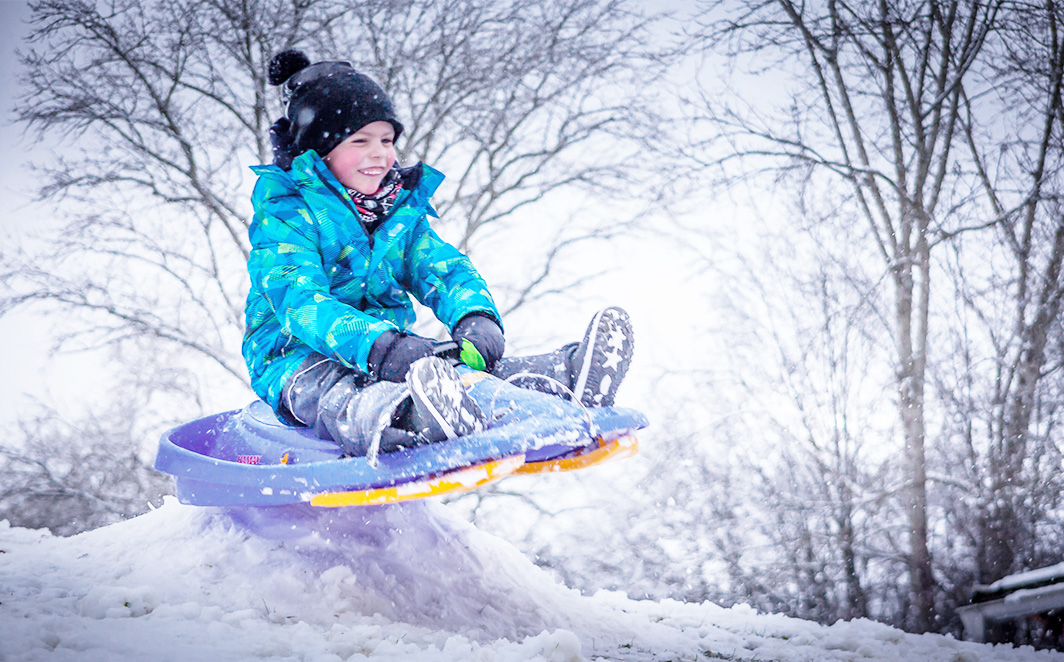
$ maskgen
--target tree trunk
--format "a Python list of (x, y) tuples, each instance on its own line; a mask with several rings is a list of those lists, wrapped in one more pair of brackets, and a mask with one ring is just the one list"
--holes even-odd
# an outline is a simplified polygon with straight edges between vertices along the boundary
[[(925, 412), (924, 401), (926, 328), (926, 304), (929, 284), (926, 278), (928, 266), (926, 262), (918, 264), (922, 276), (918, 285), (914, 283), (912, 261), (899, 259), (900, 266), (896, 270), (896, 320), (898, 327), (899, 370), (897, 375), (899, 416), (903, 432), (909, 483), (907, 506), (909, 510), (909, 567), (913, 609), (909, 619), (912, 631), (923, 632), (931, 630), (934, 620), (934, 583), (928, 539), (927, 492), (927, 475), (925, 445)], [(913, 292), (918, 287), (920, 295), (918, 305)]]
[[(849, 620), (869, 617), (867, 595), (861, 585), (857, 561), (857, 554), (855, 540), (855, 533), (852, 520), (853, 514), (852, 509), (847, 503), (844, 507), (840, 521), (839, 542), (845, 576), (845, 603), (841, 608), (843, 618)], [(851, 496), (847, 494), (847, 499)]]

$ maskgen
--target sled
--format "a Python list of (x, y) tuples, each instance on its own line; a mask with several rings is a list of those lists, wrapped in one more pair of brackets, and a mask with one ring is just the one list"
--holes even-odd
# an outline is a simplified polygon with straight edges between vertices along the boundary
[(645, 416), (636, 410), (616, 407), (583, 408), (562, 398), (518, 387), (484, 373), (464, 368), (459, 369), (470, 393), (488, 417), (487, 429), (476, 434), (379, 455), (374, 463), (364, 457), (346, 457), (336, 443), (316, 437), (308, 428), (288, 426), (279, 420), (267, 404), (258, 400), (241, 409), (202, 418), (169, 430), (161, 438), (154, 468), (174, 477), (177, 497), (184, 504), (211, 506), (265, 506), (307, 502), (314, 506), (334, 507), (388, 504), (473, 490), (513, 475), (573, 471), (636, 454), (639, 446), (633, 432), (648, 425)]

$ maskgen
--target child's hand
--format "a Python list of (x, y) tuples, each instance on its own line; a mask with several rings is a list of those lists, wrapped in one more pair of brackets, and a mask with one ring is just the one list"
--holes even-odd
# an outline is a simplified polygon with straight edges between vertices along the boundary
[(505, 347), (505, 341), (501, 328), (495, 320), (481, 313), (472, 313), (461, 319), (454, 329), (451, 337), (462, 346), (463, 339), (469, 341), (476, 349), (484, 360), (485, 365), (484, 369), (490, 372), (498, 360), (502, 357)]
[(416, 335), (401, 334), (393, 331), (380, 335), (371, 350), (369, 362), (371, 371), (375, 372), (379, 380), (394, 382), (403, 382), (410, 368), (411, 364), (421, 358), (433, 355), (435, 347), (431, 341)]

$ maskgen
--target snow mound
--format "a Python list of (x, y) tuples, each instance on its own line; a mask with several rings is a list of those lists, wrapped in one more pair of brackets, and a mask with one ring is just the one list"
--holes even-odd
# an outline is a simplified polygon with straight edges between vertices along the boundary
[(615, 592), (585, 596), (562, 585), (505, 542), (477, 530), (437, 502), (424, 501), (388, 506), (330, 510), (302, 506), (239, 509), (195, 508), (169, 499), (160, 510), (68, 539), (0, 523), (0, 661), (285, 660), (332, 662), (343, 660), (508, 661), (651, 660), (869, 661), (1014, 662), (1064, 660), (1064, 654), (968, 643), (937, 635), (912, 635), (869, 621), (846, 622), (827, 627), (739, 607), (726, 609), (710, 604), (635, 601)]

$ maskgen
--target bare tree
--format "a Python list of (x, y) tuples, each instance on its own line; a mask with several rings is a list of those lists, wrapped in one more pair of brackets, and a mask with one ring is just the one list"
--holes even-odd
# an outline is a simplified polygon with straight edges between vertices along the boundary
[[(779, 80), (783, 98), (753, 99), (734, 93), (697, 100), (721, 140), (703, 145), (725, 177), (733, 176), (732, 160), (741, 156), (746, 174), (768, 172), (797, 187), (792, 208), (804, 234), (829, 226), (853, 245), (873, 248), (880, 258), (842, 276), (863, 273), (867, 281), (889, 283), (889, 297), (870, 297), (890, 334), (900, 428), (906, 455), (906, 508), (909, 534), (904, 554), (911, 594), (895, 603), (908, 612), (906, 626), (919, 630), (952, 627), (948, 608), (957, 604), (971, 579), (989, 581), (1047, 559), (1038, 530), (1053, 530), (1058, 489), (1045, 469), (1061, 454), (1055, 436), (1058, 420), (1062, 233), (1060, 200), (1061, 138), (1061, 13), (1056, 3), (990, 3), (925, 2), (804, 5), (778, 0), (768, 3), (709, 3), (702, 43), (734, 64), (749, 63), (754, 75)], [(953, 534), (933, 537), (931, 523)], [(928, 455), (928, 440), (939, 442)]]
[(752, 545), (738, 536), (720, 549), (723, 556), (743, 559), (736, 582), (784, 613), (830, 623), (842, 618), (872, 617), (893, 622), (897, 615), (884, 608), (882, 576), (893, 576), (904, 567), (904, 549), (899, 549), (891, 520), (895, 490), (905, 485), (904, 472), (882, 450), (895, 430), (880, 414), (880, 403), (891, 395), (892, 371), (880, 348), (890, 341), (878, 312), (882, 292), (859, 268), (869, 256), (857, 246), (838, 252), (830, 239), (837, 229), (832, 223), (810, 228), (798, 238), (789, 227), (758, 227), (756, 245), (734, 247), (741, 270), (708, 263), (718, 282), (730, 283), (723, 295), (733, 335), (729, 336), (730, 356), (717, 361), (737, 387), (746, 412), (722, 420), (716, 433), (737, 440), (733, 471), (746, 485), (746, 510), (755, 513), (744, 525), (769, 551), (744, 553)]
[(12, 525), (33, 528), (49, 528), (55, 535), (67, 535), (109, 524), (145, 511), (152, 504), (160, 504), (163, 495), (171, 491), (170, 479), (150, 469), (150, 458), (145, 458), (140, 443), (143, 433), (132, 419), (120, 414), (128, 405), (115, 403), (113, 407), (85, 417), (76, 424), (63, 423), (60, 413), (44, 406), (31, 418), (21, 421), (17, 445), (6, 439), (0, 447), (0, 467), (5, 478), (0, 485), (0, 519), (7, 519)]
[[(1054, 2), (1009, 4), (1000, 15), (995, 37), (988, 40), (977, 86), (966, 87), (960, 121), (963, 143), (960, 156), (974, 174), (973, 191), (955, 195), (953, 226), (941, 233), (948, 247), (940, 260), (956, 303), (940, 306), (942, 347), (954, 349), (939, 363), (934, 382), (949, 415), (943, 423), (951, 444), (938, 450), (943, 467), (952, 472), (937, 506), (959, 545), (948, 552), (959, 557), (939, 564), (943, 573), (955, 574), (942, 585), (948, 604), (964, 604), (971, 582), (989, 583), (1011, 573), (1060, 562), (1059, 516), (1061, 485), (1056, 469), (1061, 453), (1060, 344), (1064, 217), (1061, 213), (1061, 171), (1064, 164), (1061, 82), (1062, 68), (1061, 7)], [(990, 635), (1022, 643), (1036, 643), (1006, 625)], [(960, 211), (970, 199), (978, 199), (982, 217)]]
[(269, 159), (265, 65), (277, 44), (287, 44), (317, 31), (331, 16), (310, 20), (320, 3), (283, 2), (243, 3), (205, 2), (147, 3), (118, 0), (114, 2), (41, 2), (33, 4), (32, 31), (23, 59), (26, 73), (17, 115), (39, 139), (58, 142), (56, 161), (40, 166), (40, 200), (53, 202), (59, 222), (37, 245), (6, 251), (2, 281), (15, 292), (0, 301), (0, 313), (26, 303), (44, 303), (70, 322), (62, 326), (82, 347), (134, 346), (149, 358), (171, 347), (239, 384), (246, 383), (245, 370), (237, 350), (243, 314), (243, 263), (247, 255), (246, 227), (250, 212), (241, 165)]
[[(979, 167), (985, 192), (1000, 222), (995, 227), (1013, 262), (1014, 282), (1006, 285), (1015, 305), (999, 353), (994, 401), (1002, 404), (991, 424), (994, 434), (991, 448), (992, 494), (984, 520), (987, 529), (980, 561), (981, 580), (991, 580), (1024, 569), (1034, 536), (1033, 521), (1024, 522), (1028, 497), (1024, 462), (1040, 454), (1036, 448), (1048, 429), (1036, 425), (1045, 377), (1058, 368), (1050, 362), (1049, 343), (1055, 334), (1059, 339), (1061, 303), (1064, 292), (1061, 270), (1064, 263), (1064, 208), (1060, 177), (1064, 163), (1064, 106), (1061, 95), (1064, 66), (1064, 11), (1052, 1), (1041, 6), (1035, 5), (1016, 18), (1016, 28), (1010, 32), (1010, 40), (1001, 45), (1006, 57), (1000, 93), (1022, 99), (1016, 108), (1024, 127), (1032, 126), (1031, 136), (1020, 131), (1008, 164), (975, 139), (970, 121), (965, 126), (969, 146)], [(1008, 201), (1007, 192), (1018, 182), (1023, 184), (1024, 199)]]
[[(654, 145), (666, 119), (647, 95), (677, 55), (667, 44), (654, 42), (652, 30), (661, 17), (644, 18), (630, 2), (619, 0), (512, 0), (505, 2), (451, 0), (423, 3), (372, 0), (354, 5), (349, 22), (333, 36), (330, 51), (355, 54), (355, 65), (375, 75), (409, 113), (401, 156), (437, 164), (450, 176), (437, 200), (442, 222), (460, 248), (481, 257), (504, 252), (522, 223), (548, 239), (518, 279), (501, 284), (507, 313), (546, 295), (556, 295), (590, 274), (578, 274), (575, 281), (557, 282), (557, 263), (589, 240), (610, 238), (632, 224), (638, 214), (612, 214), (606, 223), (572, 201), (572, 191), (591, 191), (600, 206), (609, 198), (633, 199), (630, 184), (643, 176), (646, 164), (633, 155)], [(658, 191), (639, 189), (639, 210), (657, 200)], [(610, 150), (610, 158), (594, 157), (602, 150)]]
[(825, 184), (833, 175), (849, 192), (853, 223), (862, 223), (877, 252), (893, 293), (889, 318), (892, 326), (897, 407), (907, 461), (909, 530), (908, 559), (913, 606), (909, 627), (926, 631), (934, 626), (934, 583), (928, 528), (925, 395), (931, 298), (932, 247), (946, 223), (950, 195), (971, 172), (956, 173), (954, 153), (960, 141), (965, 82), (997, 17), (998, 5), (927, 2), (905, 4), (875, 3), (803, 5), (781, 0), (769, 4), (742, 3), (739, 9), (710, 23), (706, 32), (708, 43), (728, 49), (733, 57), (761, 55), (783, 68), (790, 90), (784, 115), (773, 117), (731, 110), (709, 102), (715, 121), (742, 154), (765, 156), (770, 162), (810, 174), (807, 182)]

